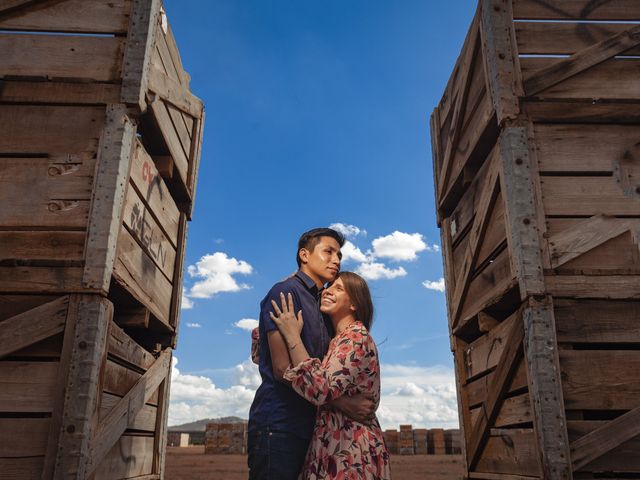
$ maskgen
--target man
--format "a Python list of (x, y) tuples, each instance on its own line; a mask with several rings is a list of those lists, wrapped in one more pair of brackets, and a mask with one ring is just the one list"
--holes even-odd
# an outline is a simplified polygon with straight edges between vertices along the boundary
[[(334, 280), (340, 268), (341, 254), (340, 250), (345, 240), (341, 234), (329, 228), (317, 228), (304, 233), (299, 239), (296, 260), (299, 268), (295, 275), (273, 286), (260, 305), (259, 334), (259, 366), (262, 382), (256, 393), (249, 415), (248, 462), (250, 471), (249, 480), (296, 480), (301, 469), (315, 424), (316, 408), (294, 392), (282, 377), (290, 363), (288, 347), (269, 315), (272, 308), (271, 299), (280, 302), (280, 295), (292, 294), (295, 311), (302, 310), (304, 322), (301, 338), (310, 356), (323, 359), (333, 334), (330, 322), (324, 320), (319, 308), (319, 296), (325, 284)], [(356, 421), (365, 422), (374, 412), (374, 401), (361, 395), (350, 397), (344, 396), (335, 400), (331, 405), (341, 410)]]

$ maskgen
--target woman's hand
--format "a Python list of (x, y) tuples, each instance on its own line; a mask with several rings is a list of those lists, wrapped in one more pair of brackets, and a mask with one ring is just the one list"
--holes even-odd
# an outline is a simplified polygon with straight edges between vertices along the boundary
[(301, 310), (295, 316), (293, 301), (291, 293), (288, 294), (286, 301), (284, 294), (280, 292), (281, 304), (281, 309), (274, 300), (271, 301), (274, 311), (270, 312), (270, 316), (278, 328), (281, 334), (284, 338), (290, 350), (296, 347), (301, 341), (300, 336), (303, 326), (303, 319)]

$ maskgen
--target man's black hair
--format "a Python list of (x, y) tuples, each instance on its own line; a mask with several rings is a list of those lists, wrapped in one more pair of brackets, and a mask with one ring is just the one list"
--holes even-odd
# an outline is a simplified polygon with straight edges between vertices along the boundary
[(296, 261), (299, 269), (301, 266), (301, 261), (299, 255), (300, 250), (304, 248), (312, 253), (316, 246), (320, 241), (320, 237), (330, 237), (336, 240), (341, 248), (345, 242), (345, 238), (343, 234), (330, 228), (315, 228), (302, 234), (299, 239), (296, 254)]

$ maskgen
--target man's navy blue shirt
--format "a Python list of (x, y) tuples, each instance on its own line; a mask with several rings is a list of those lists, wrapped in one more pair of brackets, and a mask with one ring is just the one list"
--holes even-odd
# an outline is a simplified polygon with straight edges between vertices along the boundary
[(323, 317), (319, 308), (319, 290), (314, 281), (305, 273), (298, 271), (295, 275), (274, 285), (260, 304), (259, 332), (260, 336), (260, 353), (259, 366), (262, 382), (257, 391), (250, 410), (248, 430), (251, 432), (267, 428), (272, 430), (291, 433), (305, 439), (311, 438), (315, 423), (316, 407), (299, 396), (290, 386), (275, 379), (273, 371), (268, 341), (268, 333), (278, 328), (268, 314), (273, 310), (271, 299), (281, 304), (280, 293), (292, 294), (296, 314), (301, 308), (304, 322), (301, 338), (311, 358), (323, 358), (327, 351), (330, 340), (330, 325)]

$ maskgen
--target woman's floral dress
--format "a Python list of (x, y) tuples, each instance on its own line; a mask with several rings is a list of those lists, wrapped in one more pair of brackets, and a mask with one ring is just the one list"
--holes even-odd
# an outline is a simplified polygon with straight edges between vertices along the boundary
[(355, 421), (327, 404), (344, 394), (371, 393), (378, 404), (380, 396), (380, 375), (377, 349), (369, 333), (362, 323), (355, 322), (333, 338), (324, 360), (308, 359), (286, 370), (284, 378), (290, 381), (295, 391), (309, 401), (319, 406), (317, 414), (315, 428), (301, 475), (301, 479), (323, 479), (350, 480), (355, 479), (386, 480), (391, 478), (388, 453), (384, 444), (381, 428), (376, 418), (369, 426)]

